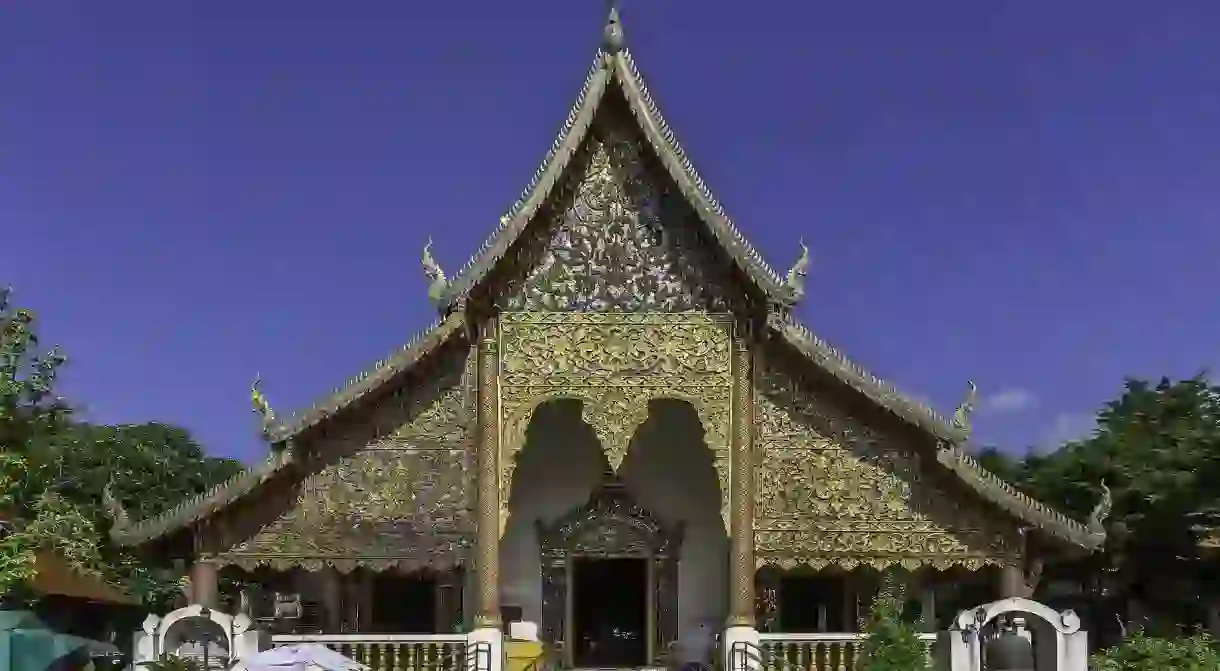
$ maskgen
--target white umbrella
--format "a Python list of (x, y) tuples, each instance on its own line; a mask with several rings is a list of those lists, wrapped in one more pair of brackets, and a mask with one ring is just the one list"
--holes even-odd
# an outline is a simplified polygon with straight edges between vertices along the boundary
[(369, 667), (317, 643), (304, 643), (273, 648), (259, 653), (240, 661), (231, 671), (370, 671)]

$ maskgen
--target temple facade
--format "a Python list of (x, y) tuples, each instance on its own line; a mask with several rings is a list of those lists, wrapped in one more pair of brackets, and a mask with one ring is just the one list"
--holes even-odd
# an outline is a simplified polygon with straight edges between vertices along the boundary
[(530, 621), (568, 666), (640, 666), (665, 660), (691, 633), (740, 626), (769, 631), (852, 632), (883, 572), (898, 571), (908, 583), (909, 608), (930, 630), (948, 621), (958, 607), (1031, 592), (1046, 552), (1092, 551), (1105, 540), (1098, 518), (1081, 524), (1029, 498), (979, 466), (967, 453), (974, 390), (948, 419), (866, 372), (800, 324), (793, 312), (803, 295), (809, 253), (796, 244), (790, 270), (777, 274), (736, 227), (692, 167), (647, 89), (613, 10), (587, 78), (551, 150), (520, 197), (464, 268), (445, 274), (425, 246), (422, 261), (439, 320), (399, 350), (306, 411), (280, 419), (254, 390), (271, 452), (265, 461), (206, 494), (154, 519), (128, 521), (119, 502), (112, 501), (117, 541), (190, 564), (192, 600), (214, 606), (222, 597), (221, 580), (245, 585), (244, 607), (284, 627), (333, 632), (446, 632)]

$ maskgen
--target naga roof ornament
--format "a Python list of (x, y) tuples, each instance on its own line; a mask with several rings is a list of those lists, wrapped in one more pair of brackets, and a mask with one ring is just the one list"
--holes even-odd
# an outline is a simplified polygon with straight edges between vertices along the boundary
[(802, 238), (797, 242), (801, 249), (801, 254), (785, 276), (785, 284), (791, 295), (791, 301), (795, 303), (803, 298), (806, 290), (806, 279), (810, 262), (809, 250)]
[(971, 432), (970, 416), (974, 412), (977, 402), (977, 387), (973, 381), (967, 381), (968, 388), (966, 396), (956, 409), (951, 420), (951, 424), (968, 436)]
[(125, 509), (113, 492), (113, 477), (103, 489), (102, 496), (103, 503), (111, 519), (112, 525), (121, 528), (127, 528), (130, 524), (130, 519)]
[(260, 416), (262, 434), (265, 436), (270, 436), (276, 426), (276, 416), (265, 396), (261, 390), (261, 378), (257, 373), (255, 378), (251, 385), (251, 389), (250, 394), (253, 411)]
[(1095, 535), (1106, 536), (1106, 531), (1104, 525), (1108, 517), (1112, 507), (1112, 497), (1111, 492), (1103, 479), (1100, 483), (1101, 496), (1096, 506), (1090, 513), (1087, 524), (1087, 529), (1091, 534)]
[(448, 288), (449, 284), (447, 277), (442, 269), (431, 253), (432, 240), (429, 236), (422, 252), (421, 264), (429, 280), (428, 295), (430, 300), (435, 304), (440, 304)]

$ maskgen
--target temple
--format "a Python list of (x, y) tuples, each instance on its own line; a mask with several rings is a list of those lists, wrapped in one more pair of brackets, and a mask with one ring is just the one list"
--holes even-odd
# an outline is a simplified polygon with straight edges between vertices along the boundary
[(908, 584), (908, 605), (929, 631), (944, 627), (960, 607), (1031, 593), (1046, 553), (1090, 552), (1103, 544), (1102, 511), (1079, 523), (1026, 496), (981, 467), (967, 452), (974, 386), (952, 417), (944, 417), (871, 375), (801, 325), (792, 312), (803, 296), (810, 257), (800, 242), (787, 272), (779, 275), (744, 237), (694, 170), (641, 77), (614, 9), (600, 47), (563, 128), (528, 186), (465, 266), (447, 275), (425, 246), (422, 261), (438, 320), (402, 348), (304, 412), (280, 419), (256, 388), (252, 396), (271, 450), (266, 460), (206, 494), (153, 519), (129, 520), (112, 500), (118, 542), (190, 564), (192, 601), (214, 607), (222, 598), (221, 579), (243, 586), (243, 603), (285, 631), (437, 633), (499, 628), (510, 622), (535, 623), (540, 638), (567, 667), (638, 667), (670, 661), (693, 632), (743, 628), (769, 633), (853, 633), (883, 572), (896, 571)]

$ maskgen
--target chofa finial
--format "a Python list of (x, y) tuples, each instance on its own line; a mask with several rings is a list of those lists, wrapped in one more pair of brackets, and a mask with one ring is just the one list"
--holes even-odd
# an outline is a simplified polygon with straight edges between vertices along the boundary
[(1104, 480), (1100, 481), (1101, 496), (1097, 504), (1088, 517), (1087, 529), (1091, 535), (1105, 535), (1106, 531), (1104, 525), (1108, 517), (1112, 507), (1112, 497), (1111, 492)]
[(608, 0), (608, 17), (604, 28), (603, 43), (603, 48), (608, 54), (612, 54), (616, 53), (622, 49), (625, 42), (625, 38), (620, 20), (618, 5), (617, 0)]
[(261, 389), (261, 377), (257, 374), (251, 386), (251, 399), (253, 411), (260, 416), (264, 436), (269, 435), (275, 423), (276, 417), (274, 412)]
[(113, 486), (114, 482), (112, 478), (105, 486), (102, 493), (103, 502), (111, 519), (111, 522), (114, 527), (123, 528), (130, 525), (130, 519), (125, 509), (113, 492)]
[(428, 296), (434, 303), (440, 301), (448, 287), (448, 279), (440, 266), (431, 254), (432, 240), (429, 236), (423, 250), (421, 261), (424, 271), (430, 282), (428, 289)]
[(970, 421), (970, 416), (974, 412), (977, 400), (977, 387), (974, 381), (967, 381), (968, 388), (966, 396), (956, 409), (951, 422), (952, 426), (969, 435), (972, 429)]
[(799, 257), (787, 273), (785, 279), (785, 284), (793, 301), (798, 301), (804, 296), (806, 287), (806, 279), (810, 262), (809, 250), (802, 238), (797, 242), (801, 249)]

